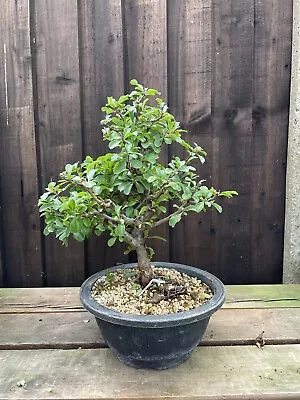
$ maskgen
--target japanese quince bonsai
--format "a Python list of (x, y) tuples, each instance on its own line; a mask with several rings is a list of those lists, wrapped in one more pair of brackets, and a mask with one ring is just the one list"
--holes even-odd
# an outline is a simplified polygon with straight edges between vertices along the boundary
[[(50, 182), (44, 194), (40, 197), (39, 204), (40, 213), (45, 219), (44, 235), (53, 233), (66, 246), (71, 235), (78, 241), (83, 241), (93, 234), (100, 235), (105, 231), (109, 232), (108, 246), (112, 246), (118, 241), (127, 245), (127, 252), (136, 251), (137, 257), (137, 264), (125, 266), (125, 283), (131, 275), (139, 285), (133, 292), (135, 297), (140, 298), (141, 291), (153, 283), (156, 287), (168, 283), (158, 267), (153, 267), (151, 260), (155, 252), (148, 244), (148, 239), (164, 239), (152, 235), (152, 230), (166, 223), (172, 228), (189, 213), (201, 213), (212, 207), (221, 213), (223, 207), (216, 201), (221, 197), (230, 198), (238, 193), (231, 190), (222, 191), (206, 186), (196, 173), (195, 163), (205, 163), (206, 152), (196, 143), (190, 144), (181, 135), (185, 133), (155, 89), (145, 88), (135, 80), (131, 80), (134, 89), (129, 94), (123, 95), (117, 100), (110, 96), (106, 104), (102, 109), (106, 117), (101, 121), (103, 137), (111, 151), (94, 159), (88, 155), (82, 163), (67, 164), (58, 182)], [(190, 347), (174, 355), (174, 329), (179, 326), (178, 318), (182, 313), (185, 327), (204, 321), (204, 327), (191, 340), (193, 347), (197, 344), (205, 329), (211, 312), (206, 309), (208, 303), (212, 302), (213, 311), (221, 305), (224, 300), (224, 290), (219, 296), (217, 305), (212, 298), (202, 307), (204, 314), (200, 317), (196, 317), (195, 310), (180, 312), (175, 315), (134, 315), (107, 309), (96, 302), (91, 293), (108, 285), (113, 286), (114, 274), (119, 273), (119, 268), (115, 267), (106, 271), (102, 271), (86, 281), (81, 290), (81, 296), (83, 303), (88, 310), (93, 312), (106, 340), (120, 359), (132, 366), (162, 369), (174, 366), (186, 359), (191, 352)], [(208, 284), (213, 296), (220, 282), (213, 283), (211, 274), (199, 276), (196, 268), (185, 271), (184, 266), (173, 265), (177, 273), (185, 273)], [(185, 154), (183, 158), (174, 155), (165, 166), (160, 157), (163, 147), (174, 144), (183, 148)], [(162, 340), (154, 335), (163, 329), (171, 330), (172, 351), (168, 350), (164, 336), (163, 345), (157, 355), (154, 350)], [(142, 329), (142, 336), (145, 343), (137, 349), (131, 348), (133, 344), (132, 333), (133, 328)], [(184, 287), (176, 283), (169, 290), (168, 300), (184, 293)], [(114, 334), (120, 342), (122, 350), (117, 349), (113, 339)], [(126, 333), (115, 333), (116, 328), (123, 324)], [(158, 263), (163, 267), (170, 267), (169, 263)], [(123, 350), (125, 340), (130, 349)], [(185, 343), (190, 335), (185, 333)], [(159, 298), (152, 302), (159, 303)]]

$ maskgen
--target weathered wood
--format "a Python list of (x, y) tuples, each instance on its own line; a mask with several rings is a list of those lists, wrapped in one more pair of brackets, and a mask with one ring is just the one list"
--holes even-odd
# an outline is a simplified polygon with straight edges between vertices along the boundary
[[(57, 180), (66, 163), (73, 163), (82, 159), (82, 146), (80, 112), (80, 91), (78, 37), (78, 22), (77, 3), (71, 0), (62, 1), (54, 0), (55, 1), (35, 2), (34, 22), (36, 59), (37, 114), (39, 142), (41, 183), (44, 189), (50, 180)], [(60, 242), (53, 237), (45, 237), (46, 283), (51, 286), (62, 285), (79, 285), (84, 277), (84, 256), (83, 245), (71, 240), (68, 248), (63, 248)]]
[[(64, 249), (53, 237), (41, 240), (41, 228), (36, 205), (39, 193), (50, 179), (56, 179), (66, 163), (81, 160), (86, 153), (94, 156), (106, 150), (100, 135), (100, 108), (108, 94), (117, 96), (127, 90), (129, 79), (135, 77), (147, 86), (158, 88), (177, 117), (189, 131), (189, 138), (207, 149), (208, 161), (199, 172), (215, 187), (237, 189), (241, 196), (225, 203), (221, 217), (214, 212), (190, 216), (169, 235), (168, 226), (163, 226), (161, 234), (170, 240), (168, 244), (154, 243), (157, 248), (156, 258), (162, 260), (174, 259), (209, 269), (228, 283), (281, 282), (285, 164), (289, 94), (292, 0), (248, 0), (208, 0), (198, 1), (158, 0), (40, 1), (3, 1), (0, 42), (0, 149), (0, 204), (3, 215), (3, 230), (4, 266), (7, 286), (78, 285), (86, 274), (127, 259), (120, 248), (107, 249), (105, 237), (92, 239), (86, 247), (72, 241), (68, 249)], [(47, 278), (41, 278), (46, 267)], [(41, 243), (45, 245), (44, 258)], [(163, 159), (168, 159), (167, 150)]]
[[(93, 316), (87, 312), (62, 312), (23, 314), (0, 314), (0, 349), (30, 349), (53, 348), (67, 349), (107, 347), (103, 339)], [(267, 309), (229, 309), (223, 308), (213, 315), (210, 321), (206, 332), (201, 343), (202, 346), (230, 345), (255, 345), (256, 339), (262, 332), (266, 345), (273, 344), (293, 344), (300, 343), (300, 312), (298, 308), (288, 309), (283, 308)]]
[[(106, 104), (108, 96), (113, 96), (117, 98), (124, 93), (124, 73), (122, 20), (121, 9), (121, 0), (92, 1), (86, 0), (79, 3), (79, 40), (81, 59), (81, 85), (83, 148), (84, 155), (89, 155), (94, 158), (106, 152), (108, 148), (102, 137), (100, 122), (104, 116), (100, 108)], [(90, 275), (102, 269), (124, 262), (128, 262), (128, 257), (123, 254), (126, 246), (117, 244), (112, 249), (107, 246), (108, 235), (104, 234), (100, 237), (92, 237), (87, 244), (87, 259), (86, 274)]]
[(263, 260), (264, 267), (251, 269), (251, 277), (250, 281), (259, 283), (270, 282), (270, 277), (275, 282), (282, 282), (282, 276), (284, 222), (285, 182), (288, 120), (291, 50), (292, 1), (288, 0), (284, 2), (256, 0), (255, 5), (254, 67), (253, 86), (253, 126), (251, 167), (252, 171), (251, 178), (252, 185), (251, 198), (252, 215), (251, 220), (251, 265), (257, 265)]
[[(7, 313), (29, 313), (52, 312), (74, 312), (83, 310), (79, 298), (79, 288), (18, 288), (14, 289), (8, 288), (0, 288), (0, 314)], [(243, 285), (239, 286), (235, 285), (230, 286), (226, 286), (226, 301), (222, 308), (275, 308), (300, 307), (300, 286), (296, 284), (291, 284), (287, 285)]]
[[(239, 191), (239, 197), (226, 202), (222, 216), (214, 215), (214, 230), (218, 243), (216, 268), (214, 272), (227, 283), (251, 283), (251, 244), (249, 240), (251, 236), (251, 225), (250, 216), (252, 186), (251, 188), (252, 140), (252, 88), (253, 66), (254, 14), (254, 1), (223, 0), (225, 1), (213, 1), (213, 34), (212, 58), (213, 70), (212, 89), (213, 93), (212, 104), (213, 145), (212, 153), (213, 161), (212, 181), (216, 187), (224, 190), (233, 189)], [(270, 280), (274, 279), (270, 275)]]
[(1, 3), (2, 7), (0, 18), (0, 48), (1, 56), (0, 79), (0, 146), (1, 150), (0, 165), (1, 180), (0, 197), (3, 219), (1, 227), (6, 256), (5, 263), (7, 282), (12, 286), (40, 286), (42, 282), (42, 264), (39, 214), (37, 210), (38, 192), (37, 167), (33, 101), (30, 29), (30, 6), (28, 1), (23, 0), (17, 1), (10, 0)]
[[(212, 163), (209, 162), (212, 158), (211, 112), (211, 33), (212, 29), (211, 22), (211, 0), (200, 1), (192, 0), (183, 2), (170, 0), (168, 4), (168, 85), (168, 101), (171, 113), (181, 121), (183, 128), (189, 132), (184, 137), (191, 143), (195, 142), (203, 147), (208, 153), (208, 162), (202, 166), (198, 167), (197, 172), (201, 179), (207, 179), (210, 186), (211, 178)], [(184, 218), (182, 222), (170, 231), (171, 239), (171, 251), (172, 261), (180, 262), (208, 269), (215, 270), (215, 255), (217, 251), (214, 232), (211, 222), (211, 212), (202, 215), (191, 214)], [(181, 151), (179, 155), (185, 159), (186, 153)], [(178, 154), (177, 147), (173, 146), (173, 153)]]
[[(0, 232), (0, 287), (3, 287), (4, 285), (5, 273), (4, 268), (5, 264), (4, 257), (4, 246), (3, 233), (1, 229)], [(2, 202), (1, 197), (1, 175), (0, 177), (0, 225), (3, 226), (4, 226), (3, 219), (3, 215), (1, 206)]]
[[(51, 350), (1, 351), (0, 356), (1, 375), (0, 380), (0, 397), (8, 399), (106, 399), (119, 399), (128, 400), (133, 398), (146, 399), (225, 399), (299, 399), (300, 391), (299, 366), (300, 358), (300, 345), (286, 345), (282, 346), (268, 346), (261, 350), (255, 347), (244, 346), (228, 347), (199, 347), (186, 362), (174, 370), (154, 371), (132, 369), (121, 364), (108, 349), (84, 350)], [(25, 381), (25, 388), (17, 385), (21, 380)]]
[[(134, 0), (123, 2), (123, 18), (125, 74), (125, 84), (126, 90), (130, 89), (129, 81), (134, 78), (141, 82), (144, 86), (157, 89), (161, 92), (161, 96), (166, 102), (168, 97), (167, 66), (167, 1), (146, 0), (142, 1)], [(166, 238), (167, 242), (157, 240), (153, 241), (149, 241), (149, 245), (155, 247), (155, 255), (154, 260), (160, 261), (169, 260), (169, 229), (166, 223), (155, 230), (152, 234)], [(165, 164), (168, 162), (168, 149), (166, 145), (160, 160)]]

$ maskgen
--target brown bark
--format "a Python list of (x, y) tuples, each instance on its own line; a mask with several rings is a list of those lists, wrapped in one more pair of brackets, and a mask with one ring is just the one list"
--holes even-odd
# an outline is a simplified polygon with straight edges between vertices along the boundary
[(145, 246), (144, 243), (136, 247), (136, 250), (138, 262), (138, 273), (142, 286), (145, 287), (153, 277), (152, 269), (151, 268), (150, 264), (150, 260)]

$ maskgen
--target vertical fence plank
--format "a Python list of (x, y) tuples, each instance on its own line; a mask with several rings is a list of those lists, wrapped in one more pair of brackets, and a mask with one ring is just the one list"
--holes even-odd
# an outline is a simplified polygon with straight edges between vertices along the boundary
[[(37, 106), (40, 152), (40, 170), (43, 189), (50, 180), (57, 180), (60, 172), (68, 162), (73, 163), (82, 159), (82, 147), (80, 109), (79, 57), (78, 44), (78, 24), (77, 3), (71, 0), (35, 1), (35, 23), (36, 71)], [(71, 240), (67, 248), (62, 247), (61, 243), (53, 237), (45, 237), (46, 278), (48, 286), (63, 285), (77, 285), (81, 283), (84, 277), (84, 251), (82, 244)]]
[[(134, 78), (147, 87), (158, 89), (161, 93), (163, 99), (167, 102), (167, 9), (166, 0), (157, 1), (155, 0), (124, 0), (123, 15), (125, 38), (125, 49), (124, 59), (126, 64), (125, 77), (127, 87), (129, 81)], [(166, 238), (167, 242), (157, 241), (149, 243), (155, 250), (155, 255), (154, 259), (160, 261), (169, 259), (169, 230), (167, 225), (163, 225), (156, 230), (154, 234)], [(161, 158), (161, 162), (168, 163), (168, 148), (166, 147), (164, 153)]]
[[(284, 229), (284, 203), (288, 118), (291, 47), (292, 0), (282, 2), (274, 0), (255, 0), (255, 35), (254, 48), (255, 54), (253, 100), (253, 141), (252, 172), (252, 228), (251, 232), (252, 260), (251, 281), (259, 283), (269, 282), (280, 283), (282, 276), (283, 243)], [(263, 264), (263, 268), (259, 268), (259, 264)]]
[(215, 272), (226, 282), (236, 283), (249, 282), (251, 269), (251, 214), (252, 132), (252, 100), (253, 66), (254, 16), (254, 1), (224, 0), (220, 1), (216, 0), (213, 3), (213, 41), (212, 46), (213, 68), (212, 96), (213, 150), (213, 182), (220, 189), (236, 189), (239, 193), (239, 197), (225, 202), (222, 217), (214, 215), (213, 219), (221, 217), (222, 221), (215, 233), (218, 241), (218, 261)]
[[(192, 143), (196, 142), (208, 152), (207, 163), (197, 168), (197, 172), (201, 179), (207, 179), (211, 185), (212, 154), (211, 117), (211, 0), (206, 0), (201, 2), (194, 0), (189, 0), (185, 2), (171, 0), (168, 4), (168, 69), (169, 101), (170, 109), (181, 122), (183, 127), (188, 131), (186, 139)], [(207, 270), (214, 269), (214, 254), (213, 249), (214, 237), (211, 222), (211, 211), (206, 214), (191, 214), (187, 216), (171, 231), (172, 243), (172, 260), (178, 262), (205, 268)], [(181, 156), (186, 157), (182, 152)]]
[(41, 250), (40, 223), (36, 205), (38, 198), (37, 165), (36, 161), (33, 104), (31, 54), (30, 37), (30, 17), (29, 2), (24, 0), (7, 0), (2, 6), (0, 18), (0, 50), (1, 54), (0, 83), (0, 142), (1, 153), (0, 162), (1, 184), (1, 194), (3, 214), (3, 241), (5, 246), (7, 286), (38, 286), (42, 284), (42, 263)]
[[(124, 93), (122, 17), (121, 10), (121, 0), (110, 0), (96, 1), (84, 0), (79, 3), (80, 31), (79, 35), (80, 41), (81, 66), (82, 114), (82, 121), (84, 140), (84, 153), (95, 158), (108, 150), (106, 143), (102, 139), (100, 120), (104, 118), (100, 108), (106, 104), (108, 96), (118, 97)], [(89, 275), (99, 270), (119, 263), (128, 261), (128, 257), (123, 254), (125, 246), (116, 244), (112, 249), (107, 246), (108, 235), (104, 234), (100, 237), (92, 237), (87, 244), (87, 274)]]

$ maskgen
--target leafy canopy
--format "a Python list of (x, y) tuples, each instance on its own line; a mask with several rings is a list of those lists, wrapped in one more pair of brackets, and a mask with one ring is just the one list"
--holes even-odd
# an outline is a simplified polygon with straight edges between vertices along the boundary
[[(233, 191), (225, 191), (221, 192), (203, 185), (204, 181), (200, 180), (192, 163), (197, 162), (204, 163), (206, 154), (200, 145), (187, 143), (181, 136), (183, 132), (180, 125), (168, 111), (167, 106), (159, 96), (158, 90), (145, 88), (135, 80), (131, 80), (133, 91), (117, 100), (110, 96), (102, 110), (106, 116), (101, 122), (104, 141), (108, 141), (108, 147), (112, 151), (93, 160), (89, 155), (82, 163), (67, 164), (58, 181), (49, 183), (45, 193), (40, 197), (39, 204), (41, 215), (45, 217), (44, 235), (52, 233), (66, 245), (70, 235), (80, 242), (94, 234), (100, 235), (107, 230), (111, 234), (107, 244), (112, 247), (116, 240), (127, 243), (130, 250), (136, 248), (142, 238), (148, 238), (151, 230), (160, 224), (167, 223), (173, 228), (189, 211), (198, 213), (212, 207), (222, 213), (222, 207), (215, 201), (218, 196), (231, 197), (237, 192)], [(184, 148), (187, 157), (182, 159), (175, 156), (164, 166), (159, 159), (163, 146), (170, 145), (175, 142)], [(168, 213), (168, 206), (171, 200), (173, 209)]]

